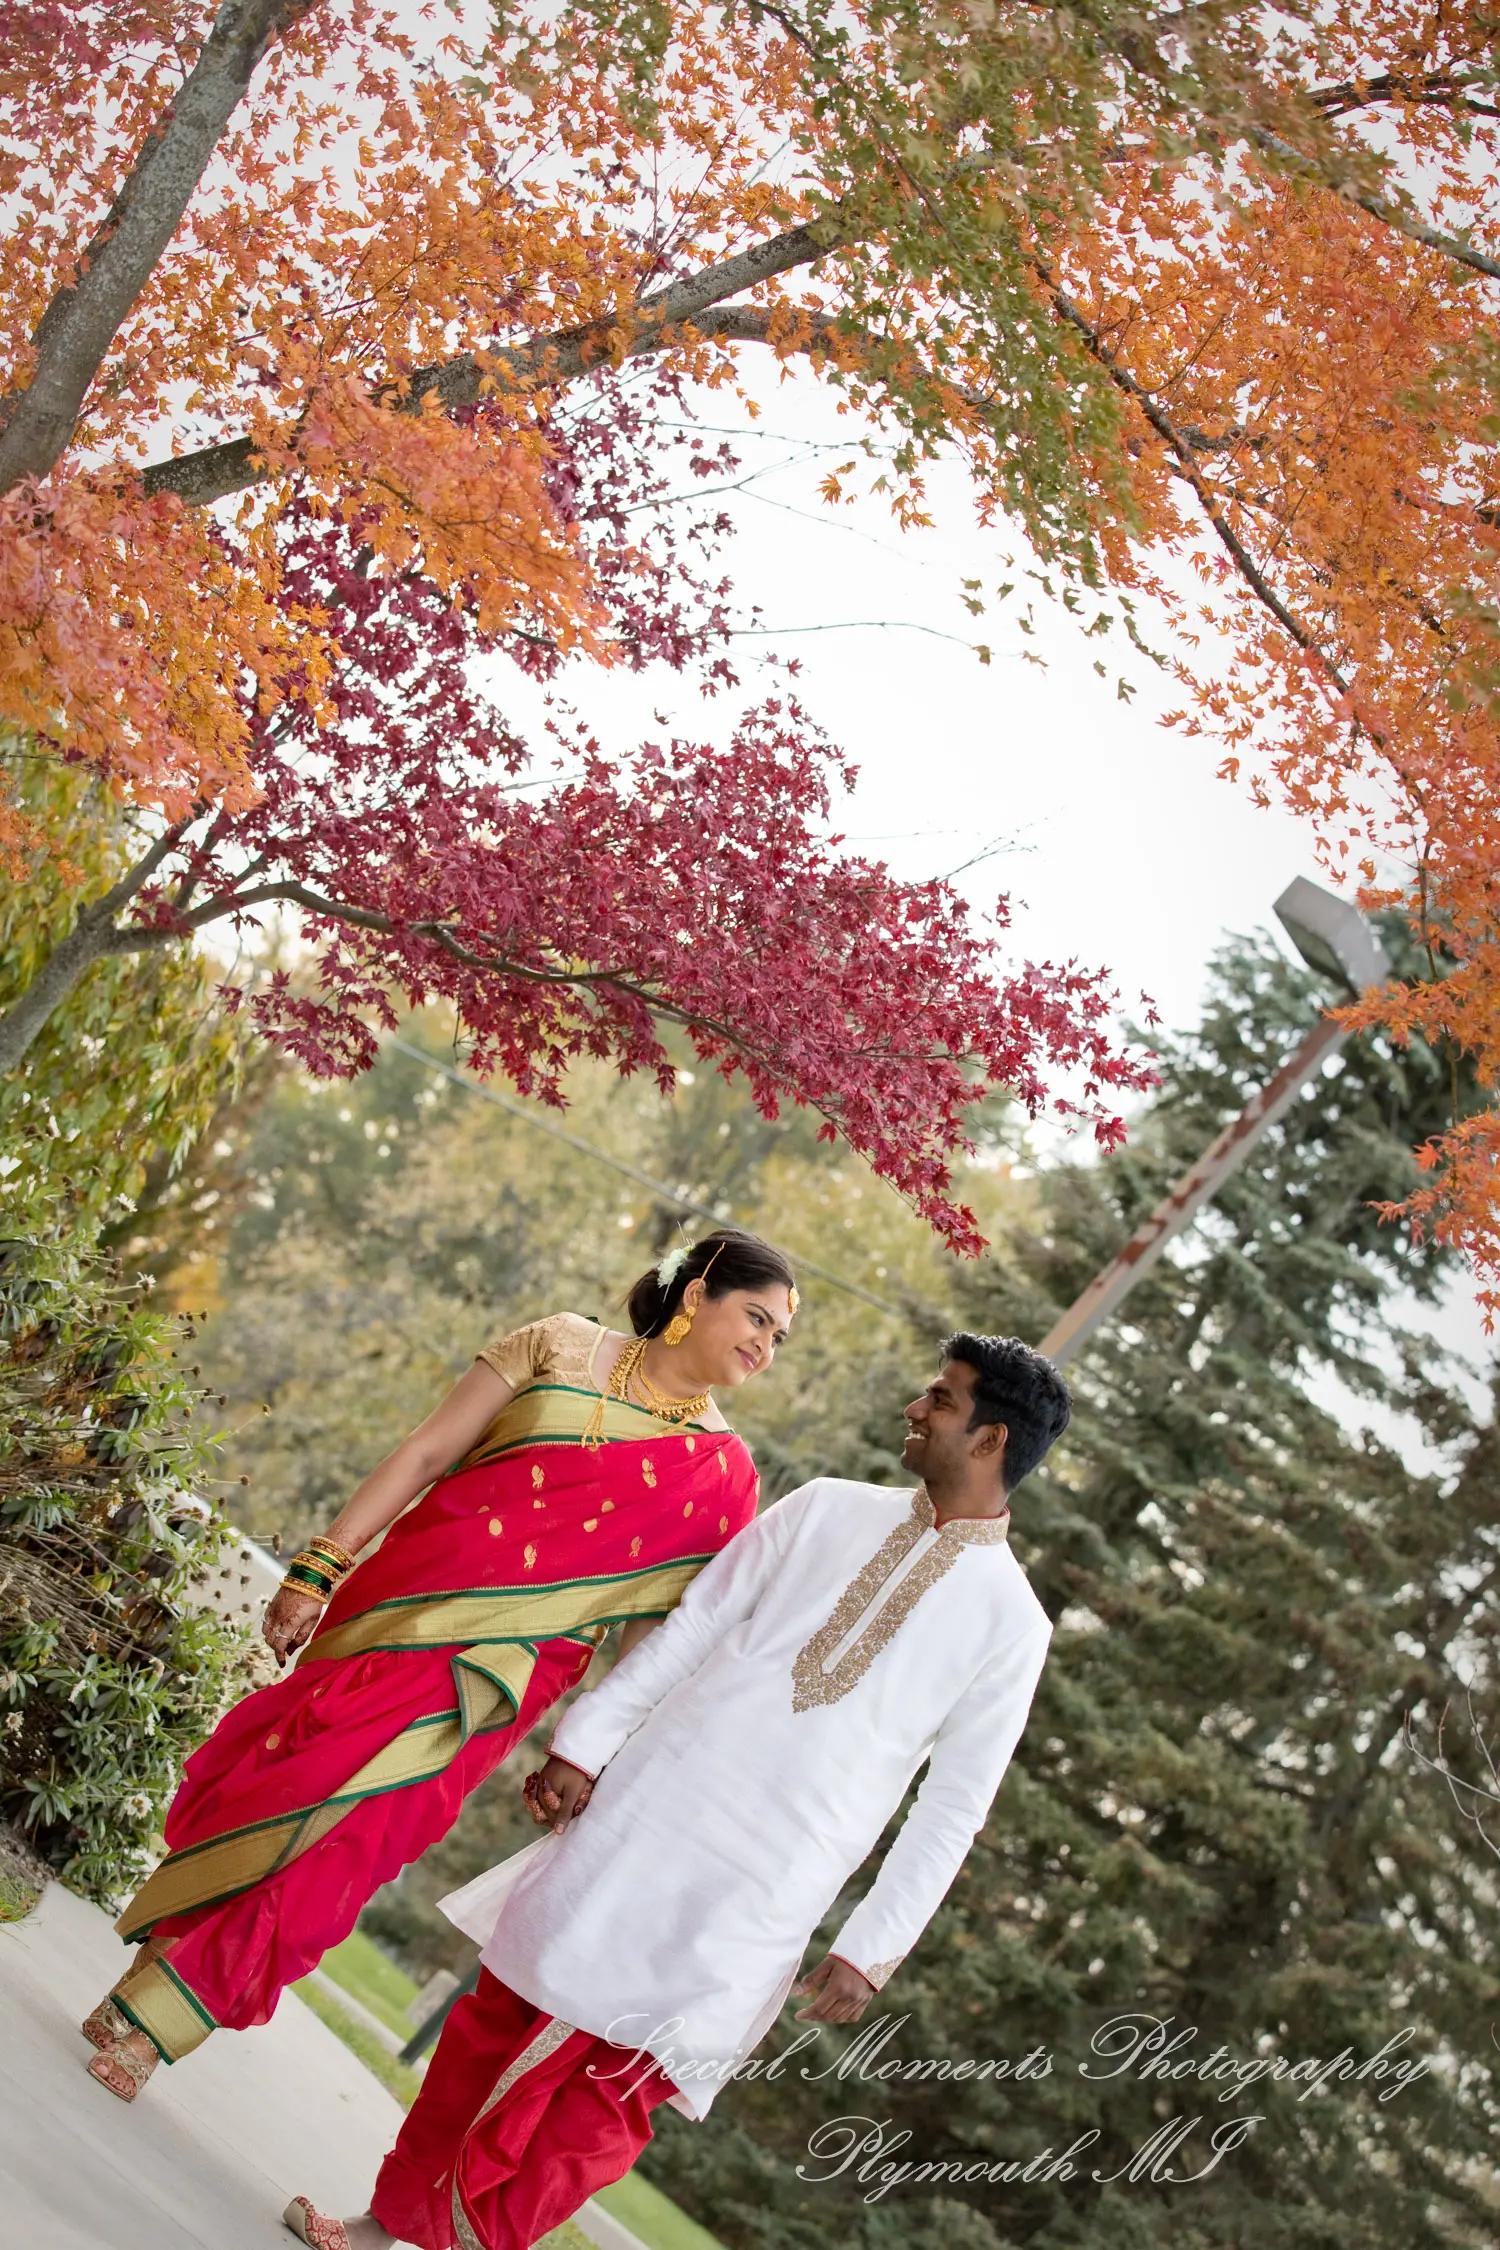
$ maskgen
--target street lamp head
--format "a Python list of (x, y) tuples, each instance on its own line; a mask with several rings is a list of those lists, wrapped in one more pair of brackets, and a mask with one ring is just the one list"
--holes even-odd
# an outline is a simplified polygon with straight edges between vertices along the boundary
[(1383, 985), (1391, 979), (1391, 965), (1371, 924), (1353, 903), (1302, 878), (1295, 879), (1275, 902), (1275, 911), (1297, 951), (1310, 968), (1336, 979), (1356, 994)]

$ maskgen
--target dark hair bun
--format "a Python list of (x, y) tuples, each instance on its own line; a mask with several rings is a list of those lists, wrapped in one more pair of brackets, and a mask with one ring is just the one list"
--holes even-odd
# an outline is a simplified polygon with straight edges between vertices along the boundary
[(655, 1267), (642, 1274), (630, 1291), (625, 1304), (636, 1336), (658, 1335), (676, 1310), (690, 1281), (706, 1277), (706, 1294), (715, 1300), (733, 1291), (773, 1285), (795, 1288), (795, 1275), (790, 1261), (782, 1252), (749, 1232), (727, 1228), (712, 1232), (693, 1245), (664, 1286)]

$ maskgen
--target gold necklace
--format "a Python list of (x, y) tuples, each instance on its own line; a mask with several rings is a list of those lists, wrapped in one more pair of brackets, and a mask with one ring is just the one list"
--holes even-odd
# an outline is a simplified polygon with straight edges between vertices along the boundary
[(696, 1419), (708, 1410), (712, 1396), (707, 1389), (689, 1398), (675, 1398), (661, 1392), (645, 1374), (643, 1364), (649, 1340), (641, 1337), (626, 1345), (611, 1370), (608, 1382), (609, 1394), (627, 1404), (629, 1387), (633, 1381), (643, 1403), (654, 1418), (673, 1424), (682, 1424)]

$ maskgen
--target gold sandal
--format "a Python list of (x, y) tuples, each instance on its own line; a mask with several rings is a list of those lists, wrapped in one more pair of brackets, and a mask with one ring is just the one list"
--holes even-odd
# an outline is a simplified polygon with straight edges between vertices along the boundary
[(160, 2059), (154, 2050), (149, 2057), (139, 2055), (121, 2042), (102, 2050), (87, 2065), (88, 2074), (123, 2102), (133, 2102), (151, 2077)]
[(283, 2213), (283, 2224), (311, 2250), (351, 2250), (348, 2233), (342, 2221), (321, 2215), (305, 2196), (295, 2196)]
[(129, 2037), (134, 2027), (117, 2006), (112, 1992), (84, 2020), (80, 2028), (86, 2039), (97, 2049), (105, 2051)]

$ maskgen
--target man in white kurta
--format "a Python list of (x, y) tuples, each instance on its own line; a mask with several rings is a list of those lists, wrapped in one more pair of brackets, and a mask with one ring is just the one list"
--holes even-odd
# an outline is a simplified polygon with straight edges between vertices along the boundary
[[(544, 1839), (446, 1904), (455, 1921), (484, 1938), (485, 1988), (526, 2005), (532, 2040), (507, 2060), (489, 2104), (452, 2157), (452, 2240), (467, 2250), (512, 2250), (524, 2237), (506, 2233), (502, 2198), (464, 2199), (464, 2158), (534, 2069), (577, 2033), (638, 2058), (660, 2097), (698, 2118), (777, 2016), (813, 1933), (875, 1844), (924, 1761), (922, 1785), (874, 1879), (808, 1980), (811, 2020), (851, 2022), (897, 1969), (937, 1909), (986, 1815), (1022, 1730), (1047, 1651), (1051, 1624), (1008, 1543), (1008, 1489), (1037, 1462), (1068, 1419), (1067, 1393), (1051, 1365), (1011, 1339), (951, 1337), (941, 1373), (910, 1409), (903, 1461), (925, 1479), (916, 1492), (819, 1477), (770, 1507), (697, 1575), (677, 1608), (561, 1720), (543, 1777), (532, 1777), (551, 1826)], [(380, 2180), (375, 2212), (409, 2152), (436, 2145), (420, 2120), (425, 2092)], [(438, 2047), (428, 2079), (435, 2114), (439, 2079), (455, 2022)], [(409, 2213), (411, 2193), (384, 2201)]]

